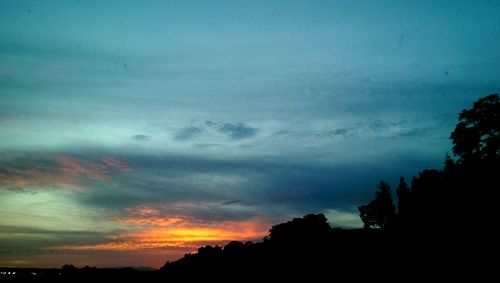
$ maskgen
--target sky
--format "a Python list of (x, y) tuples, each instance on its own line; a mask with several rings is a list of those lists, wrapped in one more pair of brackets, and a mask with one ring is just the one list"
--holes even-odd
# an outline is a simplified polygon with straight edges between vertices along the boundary
[(224, 244), (231, 240), (259, 240), (268, 233), (269, 226), (309, 213), (324, 213), (333, 227), (361, 227), (357, 207), (372, 199), (378, 182), (385, 179), (395, 187), (401, 175), (409, 179), (423, 169), (441, 167), (446, 153), (452, 151), (449, 136), (457, 122), (457, 114), (477, 99), (500, 90), (500, 2), (451, 0), (393, 1), (238, 1), (26, 1), (0, 0), (0, 266), (59, 267), (66, 263), (104, 267), (129, 266), (159, 267), (204, 244)]

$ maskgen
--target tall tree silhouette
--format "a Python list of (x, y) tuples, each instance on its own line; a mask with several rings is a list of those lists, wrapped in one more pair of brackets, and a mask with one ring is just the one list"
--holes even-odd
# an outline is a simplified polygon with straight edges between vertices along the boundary
[(364, 224), (364, 228), (387, 228), (391, 226), (394, 222), (396, 214), (390, 190), (390, 186), (386, 181), (381, 181), (378, 186), (378, 190), (376, 193), (376, 198), (366, 205), (359, 206), (360, 217)]
[(498, 94), (491, 94), (474, 102), (473, 107), (462, 111), (459, 116), (459, 122), (451, 135), (454, 146), (453, 151), (459, 158), (455, 166), (447, 166), (448, 181), (453, 188), (454, 202), (468, 208), (468, 212), (461, 211), (460, 218), (465, 222), (475, 223), (483, 229), (498, 221), (496, 208), (498, 204), (495, 192), (500, 186), (498, 175), (500, 171), (500, 100)]
[(411, 211), (411, 192), (404, 178), (405, 177), (400, 177), (400, 179), (398, 187), (396, 191), (398, 198), (398, 216), (400, 221), (404, 221), (408, 219), (410, 211)]
[(472, 109), (466, 109), (461, 112), (459, 116), (459, 122), (451, 135), (452, 140), (454, 145), (453, 150), (456, 155), (460, 157), (462, 161), (490, 158), (498, 158), (500, 155), (500, 106), (498, 94), (491, 94), (475, 102)]

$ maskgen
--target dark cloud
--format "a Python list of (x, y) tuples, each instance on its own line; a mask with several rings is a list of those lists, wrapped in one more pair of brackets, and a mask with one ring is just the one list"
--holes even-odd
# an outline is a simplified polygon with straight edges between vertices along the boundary
[(231, 201), (226, 201), (221, 204), (225, 206), (227, 205), (240, 204), (244, 203), (244, 201), (240, 200), (229, 200)]
[[(117, 234), (123, 231), (121, 230), (117, 230), (104, 232), (100, 231), (95, 231), (55, 230), (32, 227), (24, 226), (0, 225), (0, 230), (6, 235), (12, 236), (9, 238), (3, 239), (0, 248), (0, 255), (14, 253), (39, 253), (41, 248), (50, 248), (51, 246), (60, 245), (72, 244), (76, 242), (80, 244), (96, 244), (104, 242), (107, 240), (110, 234)], [(19, 237), (23, 237), (20, 242)]]
[[(159, 156), (147, 155), (119, 156), (127, 160), (134, 169), (134, 174), (122, 174), (113, 178), (113, 182), (87, 183), (95, 189), (89, 190), (79, 200), (91, 206), (118, 209), (143, 204), (170, 205), (174, 207), (179, 204), (192, 203), (196, 204), (181, 212), (198, 219), (229, 219), (257, 214), (282, 215), (283, 211), (299, 214), (313, 210), (318, 211), (331, 208), (350, 208), (358, 206), (371, 198), (377, 182), (383, 179), (394, 183), (401, 175), (410, 177), (423, 168), (429, 168), (429, 164), (424, 162), (428, 157), (423, 155), (420, 159), (410, 158), (411, 154), (399, 153), (380, 161), (375, 170), (372, 163), (344, 163), (340, 165), (330, 165), (312, 160), (293, 160), (281, 158), (268, 159), (252, 157), (234, 160), (184, 155), (167, 155)], [(242, 216), (238, 216), (242, 207), (249, 208)], [(441, 161), (439, 157), (435, 164), (439, 165)]]
[(203, 131), (203, 128), (191, 126), (192, 127), (187, 127), (180, 130), (175, 134), (175, 139), (181, 141), (185, 141), (189, 140), (194, 139), (201, 135)]
[(328, 131), (324, 131), (318, 132), (315, 134), (320, 137), (335, 137), (339, 136), (344, 137), (352, 133), (355, 129), (353, 128), (336, 128), (336, 129)]
[(138, 141), (149, 141), (151, 139), (150, 136), (141, 134), (137, 134), (132, 136), (132, 139)]
[(221, 122), (205, 121), (205, 125), (214, 129), (220, 133), (227, 135), (231, 139), (235, 140), (239, 140), (243, 139), (250, 138), (256, 135), (258, 131), (257, 129), (246, 125), (242, 123), (225, 123)]
[(236, 200), (235, 200), (227, 200), (229, 201), (225, 201), (220, 205), (225, 206), (239, 206), (250, 207), (259, 205), (259, 203), (255, 201)]
[(132, 169), (126, 162), (118, 158), (107, 155), (94, 155), (94, 153), (84, 154), (58, 154), (50, 153), (40, 154), (32, 152), (28, 153), (12, 153), (4, 154), (0, 160), (0, 189), (7, 189), (11, 191), (22, 192), (31, 192), (42, 189), (79, 189), (83, 188), (85, 182), (103, 182), (110, 179), (115, 174), (121, 171), (131, 171)]
[[(235, 123), (221, 122), (207, 121), (201, 126), (192, 126), (183, 128), (179, 130), (175, 133), (174, 139), (180, 141), (184, 141), (193, 140), (201, 136), (205, 132), (210, 133), (217, 133), (218, 135), (222, 135), (232, 140), (241, 140), (253, 137), (257, 134), (257, 129), (246, 125), (242, 123)], [(219, 146), (219, 144), (209, 143), (204, 143), (202, 144), (198, 144), (197, 147), (206, 147)]]
[(335, 136), (335, 135), (339, 135), (344, 136), (348, 134), (352, 129), (348, 128), (339, 128), (334, 130), (330, 133)]
[(199, 148), (211, 148), (224, 147), (226, 146), (222, 144), (212, 143), (202, 143), (194, 145)]

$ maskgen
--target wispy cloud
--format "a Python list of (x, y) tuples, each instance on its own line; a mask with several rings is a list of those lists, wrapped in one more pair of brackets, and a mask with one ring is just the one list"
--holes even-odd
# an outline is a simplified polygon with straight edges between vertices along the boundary
[(85, 177), (89, 179), (94, 180), (101, 181), (107, 178), (107, 174), (106, 167), (102, 164), (97, 163), (88, 161), (78, 160), (70, 156), (59, 156), (55, 158), (59, 164), (59, 168), (56, 172), (66, 176), (77, 177)]
[(152, 138), (150, 136), (142, 134), (135, 134), (137, 135), (133, 135), (131, 138), (136, 141), (148, 141)]
[(105, 166), (111, 169), (116, 169), (122, 171), (132, 171), (132, 169), (130, 165), (124, 161), (118, 158), (110, 156), (106, 156), (102, 158), (102, 164), (103, 162)]
[(231, 139), (235, 140), (239, 140), (254, 137), (257, 133), (257, 129), (246, 125), (242, 123), (227, 123), (219, 122), (205, 121), (205, 125), (216, 130), (220, 133), (227, 135)]
[(181, 129), (175, 133), (175, 139), (180, 141), (184, 141), (194, 139), (201, 135), (203, 132), (203, 128), (191, 126), (192, 127), (188, 127)]
[(126, 162), (115, 157), (105, 156), (100, 160), (91, 160), (80, 157), (82, 156), (60, 155), (45, 157), (38, 157), (14, 156), (5, 161), (0, 164), (0, 186), (6, 188), (27, 188), (31, 189), (54, 188), (65, 188), (80, 189), (82, 180), (103, 181), (109, 178), (113, 171), (131, 171), (132, 169)]
[(253, 127), (248, 126), (243, 123), (233, 123), (225, 122), (209, 121), (205, 121), (202, 125), (192, 126), (182, 128), (175, 132), (174, 138), (179, 141), (184, 141), (193, 140), (201, 137), (208, 138), (223, 138), (226, 140), (235, 141), (242, 140), (254, 137), (258, 133), (258, 129)]

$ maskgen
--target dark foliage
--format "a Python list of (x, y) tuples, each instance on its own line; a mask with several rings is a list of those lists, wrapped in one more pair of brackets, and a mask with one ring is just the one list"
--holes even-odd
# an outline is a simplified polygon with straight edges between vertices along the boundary
[(405, 177), (400, 177), (400, 181), (398, 187), (396, 191), (398, 198), (398, 222), (401, 222), (401, 219), (405, 219), (409, 213), (409, 210), (411, 210), (411, 192), (409, 187), (404, 178)]
[[(424, 233), (431, 230), (442, 237), (467, 237), (465, 227), (469, 228), (473, 227), (477, 231), (484, 231), (489, 229), (496, 220), (494, 208), (496, 196), (495, 192), (500, 186), (499, 179), (497, 175), (500, 171), (500, 103), (497, 93), (480, 99), (474, 104), (472, 109), (463, 110), (459, 117), (459, 122), (451, 136), (456, 162), (447, 154), (443, 170), (427, 169), (421, 171), (412, 181), (410, 189), (402, 178), (397, 191), (398, 199), (398, 212), (396, 224), (398, 230), (402, 230), (413, 233)], [(377, 228), (382, 228), (380, 214), (380, 204), (375, 204), (380, 197), (380, 191), (374, 200), (367, 205), (360, 207), (360, 215), (366, 227)], [(486, 238), (488, 233), (484, 233)]]
[[(392, 241), (387, 240), (393, 237), (382, 231), (356, 229), (352, 230), (334, 229), (328, 224), (326, 217), (322, 214), (310, 214), (272, 227), (268, 236), (262, 242), (254, 243), (231, 242), (222, 248), (209, 246), (202, 248), (195, 254), (188, 254), (176, 262), (167, 262), (160, 272), (165, 278), (169, 278), (175, 282), (206, 279), (215, 280), (224, 282), (246, 280), (262, 280), (266, 278), (277, 278), (283, 280), (292, 280), (306, 276), (309, 280), (322, 279), (332, 271), (336, 272), (339, 276), (344, 276), (352, 278), (362, 278), (374, 273), (379, 266), (377, 259)], [(355, 273), (354, 270), (362, 266), (367, 273)]]
[(469, 160), (497, 158), (500, 156), (500, 106), (498, 94), (493, 94), (480, 99), (474, 103), (473, 108), (464, 110), (459, 114), (459, 122), (451, 135), (452, 140), (454, 145), (453, 150), (455, 154), (465, 161)]
[(395, 208), (391, 195), (390, 186), (387, 182), (381, 181), (378, 186), (378, 190), (376, 193), (376, 198), (368, 204), (359, 207), (360, 217), (364, 224), (364, 228), (379, 228), (384, 229), (391, 228), (394, 223), (396, 217)]

